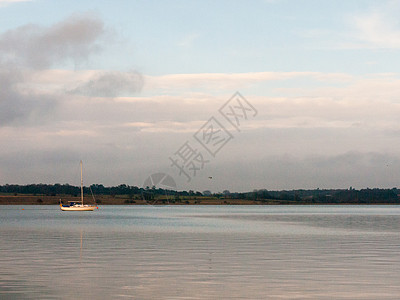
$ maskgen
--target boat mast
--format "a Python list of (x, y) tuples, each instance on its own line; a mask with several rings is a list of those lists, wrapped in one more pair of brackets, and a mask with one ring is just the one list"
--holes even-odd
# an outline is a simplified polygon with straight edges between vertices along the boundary
[(81, 202), (83, 206), (83, 183), (82, 168), (82, 161), (80, 161), (81, 177)]

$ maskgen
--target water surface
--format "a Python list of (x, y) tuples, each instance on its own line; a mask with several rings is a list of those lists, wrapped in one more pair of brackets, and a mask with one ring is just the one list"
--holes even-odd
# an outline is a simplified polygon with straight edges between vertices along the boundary
[(0, 206), (0, 299), (249, 299), (398, 299), (400, 294), (400, 206), (104, 206), (93, 212), (61, 212), (57, 206)]

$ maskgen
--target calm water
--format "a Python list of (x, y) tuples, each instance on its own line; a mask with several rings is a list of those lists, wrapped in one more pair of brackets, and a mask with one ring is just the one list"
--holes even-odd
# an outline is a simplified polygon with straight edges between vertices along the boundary
[(400, 299), (400, 206), (186, 206), (157, 207), (151, 206), (103, 206), (94, 212), (61, 212), (57, 206), (0, 206), (0, 299), (254, 299)]

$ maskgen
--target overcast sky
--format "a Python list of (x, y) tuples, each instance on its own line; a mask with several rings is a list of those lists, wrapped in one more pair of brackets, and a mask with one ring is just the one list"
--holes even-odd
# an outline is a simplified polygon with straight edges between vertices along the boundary
[(317, 0), (207, 1), (100, 1), (0, 0), (0, 184), (59, 183), (79, 184), (79, 161), (84, 160), (84, 184), (129, 185), (143, 186), (145, 179), (156, 173), (169, 174), (175, 181), (179, 190), (246, 191), (264, 188), (269, 190), (286, 189), (400, 187), (400, 1), (325, 1)]

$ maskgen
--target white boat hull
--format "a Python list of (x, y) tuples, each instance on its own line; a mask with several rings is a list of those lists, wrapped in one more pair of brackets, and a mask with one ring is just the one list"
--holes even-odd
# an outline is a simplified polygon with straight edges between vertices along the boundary
[[(80, 201), (69, 201), (70, 204), (68, 205), (63, 206), (60, 198), (60, 209), (63, 211), (94, 211), (95, 208), (99, 209), (98, 208), (98, 207), (94, 205), (84, 205), (83, 186), (82, 166), (82, 161), (80, 161), (81, 177), (81, 197)], [(94, 197), (93, 195), (93, 199), (95, 200)]]
[(60, 205), (60, 209), (63, 211), (92, 211), (96, 208), (97, 208), (96, 206), (88, 205), (83, 205), (65, 206)]

